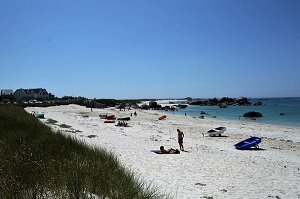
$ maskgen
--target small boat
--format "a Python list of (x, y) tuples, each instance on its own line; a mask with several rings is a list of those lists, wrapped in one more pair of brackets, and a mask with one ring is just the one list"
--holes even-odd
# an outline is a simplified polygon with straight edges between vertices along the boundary
[(130, 117), (124, 117), (122, 118), (117, 118), (117, 120), (122, 121), (129, 121), (130, 119)]
[(104, 123), (115, 123), (115, 120), (105, 120)]
[(44, 119), (44, 113), (37, 113), (36, 112), (35, 117), (40, 119)]
[(257, 148), (259, 148), (258, 144), (261, 143), (262, 139), (263, 138), (255, 137), (251, 137), (238, 143), (234, 145), (236, 149), (242, 150), (249, 149), (252, 147)]
[(212, 129), (206, 132), (210, 135), (208, 136), (222, 136), (220, 135), (226, 131), (226, 127), (218, 127), (213, 129)]
[(157, 119), (162, 120), (166, 119), (166, 117), (168, 116), (164, 115), (162, 116)]
[(34, 112), (33, 110), (33, 114), (36, 118), (43, 119), (44, 119), (44, 113)]
[(107, 115), (108, 114), (101, 114), (99, 115), (100, 119), (106, 119)]
[(108, 116), (104, 119), (111, 120), (115, 120), (116, 119), (115, 115), (106, 115)]

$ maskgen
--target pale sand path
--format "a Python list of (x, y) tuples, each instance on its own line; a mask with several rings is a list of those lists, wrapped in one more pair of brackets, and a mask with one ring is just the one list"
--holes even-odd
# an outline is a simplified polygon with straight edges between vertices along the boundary
[[(282, 127), (249, 123), (244, 123), (211, 119), (202, 119), (185, 116), (167, 115), (167, 119), (163, 121), (157, 121), (159, 112), (153, 111), (136, 110), (139, 115), (128, 122), (133, 127), (117, 127), (112, 124), (104, 124), (98, 115), (102, 113), (112, 113), (118, 117), (129, 116), (132, 111), (121, 112), (116, 109), (93, 109), (93, 113), (87, 108), (74, 105), (43, 108), (33, 107), (26, 108), (27, 112), (35, 111), (44, 112), (46, 117), (56, 120), (61, 124), (71, 125), (73, 129), (63, 129), (55, 125), (53, 128), (74, 136), (94, 146), (102, 147), (116, 154), (124, 165), (139, 175), (144, 179), (159, 187), (162, 192), (169, 193), (175, 198), (205, 198), (209, 196), (217, 198), (300, 198), (300, 128)], [(178, 148), (176, 131), (177, 127), (185, 132), (184, 146), (187, 151), (177, 155), (159, 155), (149, 151), (158, 148), (163, 145), (167, 148)], [(232, 145), (252, 135), (265, 137), (260, 146), (263, 150), (238, 151)], [(218, 126), (226, 126), (227, 130), (225, 133), (226, 137), (203, 137), (201, 133)], [(97, 135), (93, 138), (88, 138), (89, 135)], [(82, 114), (90, 116), (83, 119)]]

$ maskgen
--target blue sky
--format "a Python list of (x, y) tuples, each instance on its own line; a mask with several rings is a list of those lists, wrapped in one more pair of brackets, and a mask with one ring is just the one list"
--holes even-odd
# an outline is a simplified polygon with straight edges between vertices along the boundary
[(44, 88), (60, 97), (65, 95), (82, 96), (90, 98), (112, 98), (121, 99), (144, 98), (214, 97), (237, 97), (241, 96), (256, 97), (300, 96), (300, 0), (293, 0), (180, 0), (81, 0), (51, 0), (47, 1), (33, 0), (1, 0), (0, 5), (0, 88)]

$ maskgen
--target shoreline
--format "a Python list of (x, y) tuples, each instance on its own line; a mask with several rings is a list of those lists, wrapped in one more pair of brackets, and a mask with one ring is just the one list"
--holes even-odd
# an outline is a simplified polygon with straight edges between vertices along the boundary
[[(207, 124), (207, 122), (213, 124), (217, 123), (221, 125), (218, 126), (224, 126), (228, 125), (230, 126), (234, 126), (236, 127), (231, 127), (231, 129), (235, 129), (234, 134), (242, 134), (237, 132), (239, 126), (239, 128), (245, 128), (246, 125), (248, 129), (256, 130), (257, 131), (261, 130), (264, 132), (258, 133), (260, 132), (255, 132), (252, 136), (255, 136), (266, 137), (272, 139), (282, 139), (288, 141), (292, 141), (298, 143), (300, 143), (300, 127), (296, 126), (279, 125), (275, 124), (259, 123), (250, 121), (242, 120), (235, 120), (219, 118), (210, 118), (200, 119), (199, 117), (193, 116), (186, 116), (177, 114), (173, 114), (165, 112), (157, 112), (160, 114), (170, 116), (177, 116), (182, 119), (185, 118), (189, 118), (198, 119), (200, 122), (200, 124), (202, 120), (204, 124)], [(280, 131), (285, 133), (285, 136), (282, 135), (282, 133), (271, 132), (275, 129), (279, 129)], [(251, 134), (251, 130), (250, 132), (246, 131), (248, 136), (251, 136)], [(212, 126), (207, 128), (207, 130), (208, 130), (214, 127)]]
[[(44, 108), (34, 107), (25, 108), (26, 112), (36, 111), (45, 113), (46, 120), (40, 120), (45, 123), (49, 118), (57, 120), (59, 124), (66, 124), (73, 127), (69, 129), (65, 129), (55, 125), (50, 126), (55, 130), (60, 130), (63, 134), (71, 135), (86, 142), (92, 146), (101, 147), (113, 152), (127, 168), (134, 171), (149, 183), (160, 188), (163, 193), (170, 194), (175, 198), (203, 198), (207, 197), (220, 198), (244, 198), (245, 194), (250, 198), (296, 198), (300, 198), (300, 191), (298, 187), (300, 176), (300, 143), (299, 128), (294, 127), (290, 128), (259, 124), (255, 125), (243, 124), (218, 120), (218, 118), (201, 119), (190, 116), (184, 116), (168, 114), (166, 120), (159, 121), (158, 118), (162, 113), (150, 110), (137, 110), (137, 117), (132, 117), (128, 123), (133, 127), (117, 127), (112, 124), (105, 124), (99, 117), (99, 113), (111, 113), (119, 117), (127, 116), (133, 111), (120, 111), (114, 108), (102, 109), (93, 109), (93, 113), (88, 108), (72, 105)], [(176, 128), (183, 130), (185, 134), (184, 145), (186, 151), (178, 155), (159, 155), (149, 151), (157, 149), (162, 145), (166, 148), (178, 148)], [(252, 135), (262, 136), (261, 150), (238, 151), (232, 146), (239, 141)], [(218, 126), (226, 126), (227, 130), (222, 137), (203, 137), (201, 133)], [(82, 115), (89, 115), (83, 118)], [(262, 185), (257, 186), (258, 182)]]

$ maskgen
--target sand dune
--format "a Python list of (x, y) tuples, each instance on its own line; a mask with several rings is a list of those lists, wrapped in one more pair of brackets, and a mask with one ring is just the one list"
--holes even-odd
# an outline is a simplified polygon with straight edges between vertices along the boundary
[[(160, 188), (161, 192), (169, 194), (175, 198), (206, 198), (210, 197), (217, 198), (300, 198), (300, 129), (296, 128), (236, 122), (213, 119), (200, 119), (186, 116), (168, 115), (166, 120), (159, 121), (158, 117), (163, 114), (156, 111), (136, 110), (138, 115), (132, 117), (128, 124), (133, 127), (117, 127), (113, 124), (105, 124), (99, 117), (100, 113), (114, 114), (118, 117), (130, 116), (131, 111), (120, 111), (114, 108), (104, 109), (93, 109), (93, 113), (87, 108), (75, 105), (68, 105), (44, 108), (34, 107), (25, 108), (28, 112), (35, 111), (44, 112), (46, 119), (40, 121), (44, 122), (50, 118), (58, 121), (58, 124), (66, 124), (72, 126), (71, 128), (62, 128), (57, 125), (51, 125), (53, 129), (72, 135), (94, 146), (102, 147), (115, 153), (126, 167), (134, 171), (148, 182)], [(184, 146), (187, 151), (177, 155), (159, 155), (149, 151), (156, 149), (163, 145), (167, 148), (178, 148), (176, 128), (180, 128), (185, 133)], [(232, 146), (239, 141), (253, 135), (263, 137), (263, 141), (260, 146), (262, 150), (239, 151)], [(227, 130), (223, 137), (210, 137), (201, 135), (208, 130), (218, 126), (226, 126)], [(81, 117), (86, 114), (90, 117)]]

